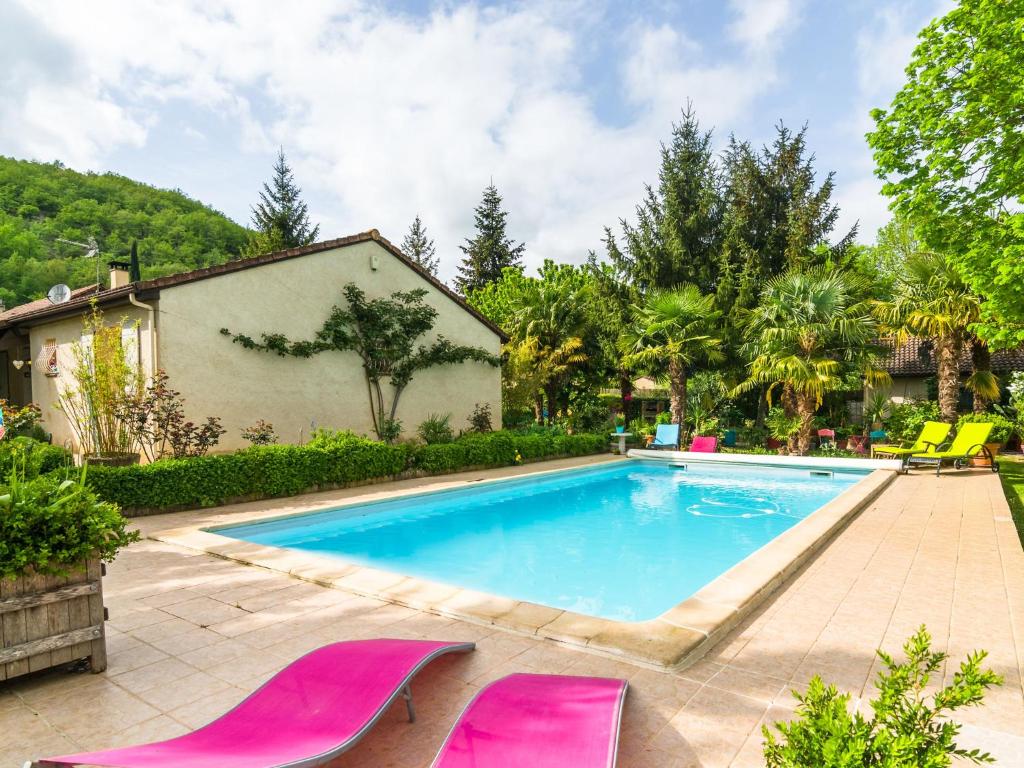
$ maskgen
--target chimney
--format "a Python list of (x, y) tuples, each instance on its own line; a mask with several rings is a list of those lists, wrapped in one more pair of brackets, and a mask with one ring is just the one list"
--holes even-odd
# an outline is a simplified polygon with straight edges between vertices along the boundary
[(110, 281), (109, 288), (114, 289), (126, 286), (130, 283), (129, 271), (130, 267), (129, 262), (117, 261), (108, 262)]

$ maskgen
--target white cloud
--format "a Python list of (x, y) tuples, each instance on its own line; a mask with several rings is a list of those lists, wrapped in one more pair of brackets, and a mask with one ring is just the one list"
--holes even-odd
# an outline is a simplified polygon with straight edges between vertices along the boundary
[(731, 36), (752, 51), (760, 53), (777, 49), (785, 40), (785, 33), (794, 27), (799, 20), (799, 10), (797, 0), (730, 0), (730, 5), (738, 15), (729, 28)]
[(219, 115), (234, 127), (235, 143), (225, 151), (248, 153), (261, 165), (278, 144), (284, 145), (326, 237), (374, 227), (398, 241), (414, 215), (420, 212), (445, 258), (442, 269), (452, 275), (459, 242), (472, 230), (472, 209), (492, 177), (507, 200), (512, 236), (527, 242), (530, 263), (550, 258), (578, 260), (599, 243), (603, 227), (630, 211), (644, 183), (656, 175), (657, 144), (689, 98), (706, 124), (726, 125), (751, 108), (752, 102), (776, 83), (775, 53), (797, 17), (792, 2), (734, 0), (730, 34), (740, 49), (721, 53), (697, 44), (682, 31), (665, 26), (635, 26), (614, 48), (597, 54), (622, 63), (617, 70), (635, 113), (628, 125), (614, 126), (602, 121), (582, 84), (582, 63), (589, 51), (590, 5), (524, 4), (506, 9), (440, 5), (425, 19), (389, 13), (370, 1), (289, 3), (232, 1), (160, 3), (72, 3), (39, 0), (18, 11), (46, 34), (68, 60), (58, 76), (39, 69), (0, 81), (4, 105), (17, 95), (21, 123), (3, 121), (0, 138), (14, 154), (60, 159), (94, 168), (121, 146), (143, 145), (150, 126), (175, 105), (175, 126), (182, 123), (179, 105)]

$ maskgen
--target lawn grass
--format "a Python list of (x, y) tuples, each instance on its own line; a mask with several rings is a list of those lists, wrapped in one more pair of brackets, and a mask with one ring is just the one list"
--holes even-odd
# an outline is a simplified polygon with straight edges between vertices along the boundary
[(1005, 494), (1011, 510), (1012, 517), (1023, 547), (1024, 545), (1024, 461), (1000, 456), (1000, 476)]

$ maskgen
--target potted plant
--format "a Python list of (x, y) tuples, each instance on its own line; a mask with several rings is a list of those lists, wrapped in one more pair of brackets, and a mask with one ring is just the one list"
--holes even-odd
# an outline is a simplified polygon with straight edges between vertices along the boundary
[(72, 345), (74, 364), (71, 370), (72, 380), (59, 391), (56, 407), (66, 416), (77, 438), (85, 463), (121, 466), (139, 462), (140, 455), (129, 423), (118, 415), (126, 402), (142, 398), (144, 382), (140, 367), (129, 360), (128, 351), (123, 343), (124, 319), (112, 325), (106, 324), (102, 313), (94, 302), (89, 313), (84, 318), (82, 334), (83, 340)]
[(625, 423), (626, 423), (624, 414), (620, 412), (615, 414), (614, 421), (615, 429), (616, 433), (621, 433), (625, 432)]
[(845, 426), (835, 427), (835, 439), (836, 447), (841, 450), (846, 450), (851, 433), (851, 429)]
[[(993, 423), (993, 428), (988, 441), (985, 445), (992, 457), (998, 455), (1015, 429), (1014, 423), (999, 413), (989, 412), (985, 413), (974, 413), (963, 415), (958, 419), (956, 427), (958, 432), (965, 423)], [(983, 452), (970, 460), (970, 465), (976, 467), (991, 467), (990, 457)]]
[(59, 471), (31, 478), (23, 467), (14, 469), (0, 484), (0, 581), (4, 598), (4, 642), (0, 652), (0, 681), (84, 658), (89, 660), (93, 673), (106, 668), (102, 587), (102, 562), (112, 560), (120, 549), (138, 538), (138, 532), (126, 530), (127, 522), (116, 505), (101, 501), (85, 484), (85, 468), (79, 476), (67, 476)]
[(869, 425), (871, 430), (881, 430), (885, 419), (889, 418), (891, 407), (891, 403), (888, 395), (884, 393), (876, 392), (866, 402), (864, 408), (864, 434), (867, 435)]

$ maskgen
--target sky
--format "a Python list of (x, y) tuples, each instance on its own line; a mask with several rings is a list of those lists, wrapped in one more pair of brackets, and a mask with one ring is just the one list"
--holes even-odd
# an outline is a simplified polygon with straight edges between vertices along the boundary
[(418, 213), (437, 246), (443, 279), (453, 277), (483, 189), (492, 181), (505, 199), (510, 236), (526, 243), (526, 264), (536, 267), (546, 258), (577, 263), (600, 246), (604, 228), (630, 216), (646, 184), (657, 180), (659, 149), (688, 100), (721, 149), (731, 134), (759, 145), (771, 140), (776, 123), (808, 128), (807, 140), (821, 178), (834, 170), (843, 231), (858, 223), (861, 242), (869, 243), (889, 215), (863, 134), (871, 128), (870, 108), (887, 106), (901, 85), (918, 30), (948, 7), (949, 0), (720, 0), (479, 3), (340, 0), (153, 2), (0, 0), (0, 155), (61, 162), (77, 170), (112, 171), (159, 187), (179, 189), (244, 224), (282, 146), (324, 239), (375, 228), (398, 244)]

